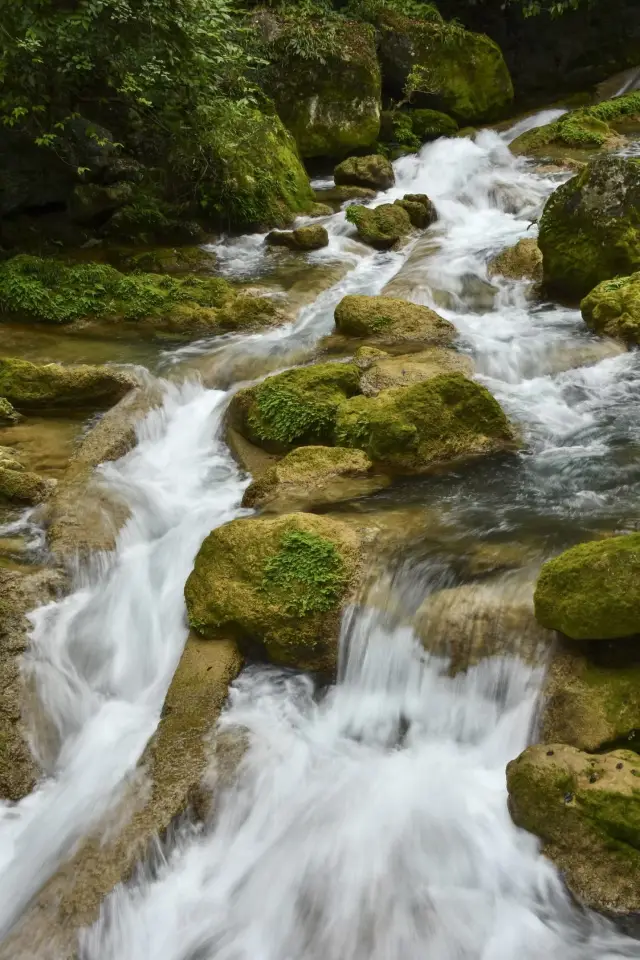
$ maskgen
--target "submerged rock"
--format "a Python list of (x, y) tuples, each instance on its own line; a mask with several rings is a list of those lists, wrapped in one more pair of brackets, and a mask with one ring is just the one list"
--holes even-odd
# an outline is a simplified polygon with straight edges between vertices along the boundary
[(248, 507), (258, 507), (272, 511), (303, 510), (373, 493), (388, 486), (389, 478), (372, 475), (373, 465), (362, 451), (337, 447), (307, 446), (295, 449), (253, 481), (245, 492), (242, 503)]
[(537, 582), (535, 596), (535, 610), (538, 621), (545, 627), (558, 631), (575, 640), (603, 640), (633, 636), (640, 633), (640, 534), (631, 534), (579, 544), (544, 564)]
[(235, 520), (213, 531), (203, 543), (185, 587), (185, 597), (190, 625), (203, 636), (212, 639), (232, 636), (251, 653), (262, 651), (271, 662), (306, 670), (335, 671), (341, 611), (356, 582), (359, 562), (359, 540), (353, 529), (338, 521), (309, 514), (299, 513), (269, 519), (255, 518)]
[(63, 409), (103, 409), (116, 403), (137, 384), (135, 380), (128, 375), (105, 366), (45, 364), (34, 364), (18, 358), (0, 358), (0, 393), (20, 411), (56, 412)]
[(401, 474), (415, 474), (426, 473), (441, 465), (491, 454), (514, 451), (517, 447), (514, 431), (498, 403), (485, 388), (460, 374), (437, 376), (411, 386), (385, 390), (374, 397), (355, 397), (340, 405), (335, 429), (336, 441), (340, 445), (362, 449), (376, 465)]
[(391, 356), (380, 351), (382, 355), (368, 364), (361, 377), (360, 382), (361, 391), (366, 396), (374, 396), (384, 390), (395, 387), (406, 386), (425, 381), (442, 374), (457, 372), (469, 375), (473, 372), (473, 363), (470, 358), (453, 350), (435, 346), (416, 353), (399, 356)]
[(323, 226), (317, 224), (300, 227), (292, 231), (273, 231), (267, 235), (265, 243), (270, 246), (284, 246), (291, 250), (308, 251), (319, 249), (328, 245), (329, 239), (327, 231)]
[(379, 190), (386, 190), (395, 183), (395, 177), (392, 165), (387, 158), (378, 154), (361, 157), (351, 157), (338, 164), (334, 171), (334, 179), (337, 186), (354, 186)]
[(325, 363), (295, 368), (267, 378), (259, 384), (240, 391), (234, 395), (229, 407), (229, 424), (251, 442), (272, 452), (285, 452), (295, 445), (314, 445), (332, 443), (337, 410), (344, 400), (359, 392), (359, 370), (354, 364)]
[(553, 122), (529, 131), (519, 136), (510, 145), (511, 150), (517, 154), (529, 153), (549, 146), (588, 149), (597, 149), (608, 146), (613, 147), (620, 143), (622, 137), (608, 124), (625, 118), (640, 117), (640, 91), (631, 93), (602, 102), (593, 106), (585, 107), (566, 113)]
[(634, 751), (620, 750), (593, 756), (566, 745), (553, 743), (531, 746), (507, 766), (507, 785), (509, 793), (509, 808), (515, 823), (542, 839), (544, 852), (561, 871), (569, 889), (582, 904), (603, 913), (629, 928), (640, 912), (640, 792), (638, 785), (640, 766), (638, 755)]
[(505, 249), (491, 260), (488, 267), (488, 276), (491, 278), (499, 276), (512, 280), (530, 280), (536, 282), (541, 281), (543, 272), (542, 259), (542, 254), (539, 248), (537, 240), (532, 238), (523, 238), (513, 246)]
[(637, 219), (637, 210), (640, 205), (640, 163), (636, 159), (610, 156), (594, 159), (576, 176), (560, 187), (547, 201), (539, 225), (539, 245), (543, 255), (544, 281), (551, 292), (574, 299), (582, 298), (599, 283), (619, 275), (628, 275), (640, 269), (640, 226)]
[(402, 199), (395, 201), (395, 204), (405, 210), (408, 214), (412, 225), (419, 229), (425, 229), (437, 220), (437, 213), (434, 205), (427, 195), (421, 194), (405, 194)]
[(365, 338), (371, 343), (386, 345), (405, 343), (448, 345), (458, 336), (455, 326), (429, 308), (396, 298), (380, 296), (348, 295), (340, 301), (335, 311), (336, 332), (350, 337)]
[(640, 271), (627, 277), (619, 277), (599, 283), (580, 303), (583, 318), (590, 329), (596, 333), (618, 338), (630, 344), (640, 344)]
[(390, 248), (408, 234), (411, 228), (411, 220), (406, 210), (395, 204), (383, 204), (374, 208), (370, 208), (358, 205), (348, 206), (346, 213), (346, 219), (355, 225), (361, 240), (377, 249), (384, 250)]

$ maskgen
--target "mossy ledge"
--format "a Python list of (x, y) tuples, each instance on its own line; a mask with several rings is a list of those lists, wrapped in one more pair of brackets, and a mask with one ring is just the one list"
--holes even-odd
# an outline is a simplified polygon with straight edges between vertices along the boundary
[(640, 117), (640, 92), (636, 91), (590, 106), (568, 112), (553, 122), (525, 133), (515, 139), (511, 145), (511, 150), (518, 155), (541, 150), (549, 146), (577, 149), (596, 149), (617, 144), (621, 138), (609, 124), (627, 118)]

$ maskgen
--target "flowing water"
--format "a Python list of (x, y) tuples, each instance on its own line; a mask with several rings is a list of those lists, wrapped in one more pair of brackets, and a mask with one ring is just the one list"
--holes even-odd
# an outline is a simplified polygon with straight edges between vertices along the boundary
[[(33, 615), (33, 637), (26, 668), (50, 719), (47, 738), (34, 736), (34, 749), (49, 776), (33, 795), (0, 811), (0, 934), (6, 934), (42, 884), (116, 802), (158, 721), (162, 703), (186, 638), (182, 589), (198, 546), (210, 529), (246, 512), (239, 506), (246, 483), (220, 436), (229, 392), (253, 369), (277, 369), (310, 356), (318, 339), (332, 329), (332, 310), (345, 293), (384, 291), (435, 307), (459, 328), (460, 348), (473, 356), (478, 374), (522, 428), (527, 452), (503, 465), (494, 463), (408, 485), (372, 499), (380, 507), (399, 499), (434, 506), (449, 516), (467, 543), (536, 537), (547, 551), (594, 533), (631, 527), (639, 489), (640, 357), (589, 336), (576, 311), (528, 300), (528, 284), (486, 278), (489, 256), (535, 231), (535, 218), (561, 177), (544, 177), (506, 148), (509, 139), (549, 117), (541, 114), (500, 135), (487, 131), (471, 139), (441, 140), (396, 163), (397, 185), (376, 203), (413, 191), (431, 195), (441, 218), (426, 234), (399, 252), (376, 253), (356, 242), (342, 212), (326, 219), (330, 246), (309, 256), (309, 266), (346, 262), (347, 273), (301, 310), (291, 325), (261, 335), (224, 337), (167, 354), (164, 363), (174, 371), (208, 368), (219, 389), (167, 383), (165, 403), (141, 424), (138, 447), (102, 475), (132, 506), (115, 553), (78, 572), (75, 592)], [(234, 786), (221, 796), (214, 820), (202, 828), (185, 825), (161, 864), (112, 894), (95, 926), (81, 934), (79, 956), (86, 960), (391, 960), (400, 957), (439, 960), (609, 960), (640, 955), (640, 946), (570, 903), (555, 871), (539, 854), (536, 840), (513, 826), (507, 811), (504, 767), (531, 738), (543, 669), (512, 656), (489, 658), (454, 678), (448, 675), (446, 659), (428, 655), (395, 610), (364, 600), (343, 623), (340, 683), (317, 689), (311, 678), (256, 665), (246, 669), (234, 685), (221, 727), (248, 729), (250, 742)], [(448, 581), (440, 559), (422, 556), (402, 561), (390, 572), (398, 596), (411, 608)], [(226, 242), (216, 250), (226, 274), (255, 278), (269, 273), (271, 261), (258, 236)]]

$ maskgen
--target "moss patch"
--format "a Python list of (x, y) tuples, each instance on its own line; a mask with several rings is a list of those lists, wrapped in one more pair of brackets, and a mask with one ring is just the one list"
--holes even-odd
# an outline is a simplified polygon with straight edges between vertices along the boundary
[(289, 615), (300, 617), (315, 613), (327, 612), (336, 606), (344, 590), (348, 578), (342, 558), (332, 541), (303, 530), (291, 530), (284, 533), (280, 541), (278, 552), (266, 561), (260, 589), (278, 602)]
[(527, 132), (516, 138), (511, 145), (512, 151), (518, 154), (529, 153), (551, 145), (571, 148), (596, 149), (615, 143), (620, 138), (608, 124), (629, 117), (640, 116), (640, 92), (633, 92), (592, 106), (570, 111), (551, 123)]
[(377, 249), (389, 249), (404, 237), (411, 230), (411, 220), (406, 210), (395, 204), (383, 204), (374, 208), (370, 208), (358, 205), (348, 206), (346, 213), (346, 219), (355, 225), (360, 238), (366, 243)]
[(102, 409), (118, 402), (136, 384), (129, 377), (107, 367), (80, 365), (67, 367), (57, 364), (40, 365), (13, 358), (0, 358), (0, 395), (4, 395), (19, 411), (55, 412), (61, 409)]
[(362, 157), (351, 157), (336, 166), (334, 170), (334, 179), (337, 186), (353, 186), (372, 189), (385, 190), (392, 186), (395, 182), (395, 176), (392, 165), (387, 158), (378, 154)]
[(630, 344), (640, 344), (640, 271), (628, 277), (619, 277), (602, 282), (583, 299), (580, 306), (583, 318), (590, 329), (599, 334), (619, 338)]

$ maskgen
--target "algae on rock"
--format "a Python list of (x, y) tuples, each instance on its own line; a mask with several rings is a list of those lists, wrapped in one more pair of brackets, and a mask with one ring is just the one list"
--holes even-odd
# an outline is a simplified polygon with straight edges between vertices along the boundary
[(35, 364), (15, 358), (0, 358), (0, 395), (4, 396), (20, 411), (56, 412), (62, 409), (103, 409), (116, 403), (135, 386), (135, 381), (127, 375), (109, 367), (84, 365), (64, 366), (57, 364)]
[(555, 121), (522, 134), (510, 144), (510, 149), (518, 155), (540, 150), (547, 146), (586, 149), (597, 149), (618, 143), (621, 136), (609, 125), (625, 118), (640, 117), (640, 92), (636, 91), (587, 107), (583, 107), (564, 114)]
[(434, 205), (427, 195), (423, 194), (405, 194), (402, 199), (394, 201), (395, 205), (399, 206), (407, 212), (413, 226), (419, 229), (425, 229), (437, 220), (437, 213)]
[(503, 250), (490, 260), (487, 273), (489, 277), (501, 276), (511, 280), (529, 280), (537, 282), (541, 281), (543, 273), (542, 260), (542, 255), (536, 239), (530, 238), (523, 238), (514, 245)]
[(630, 344), (640, 344), (640, 271), (626, 277), (617, 277), (611, 280), (605, 280), (597, 286), (582, 300), (580, 305), (583, 318), (589, 328), (596, 333), (621, 339)]
[(457, 335), (456, 327), (429, 308), (394, 297), (356, 295), (346, 295), (335, 308), (336, 332), (352, 337), (365, 338), (371, 343), (389, 345), (400, 343), (433, 344), (446, 345), (451, 343)]
[(334, 178), (336, 186), (347, 186), (382, 190), (386, 190), (395, 183), (395, 176), (392, 165), (387, 158), (379, 154), (360, 157), (350, 157), (336, 166), (334, 170)]
[(13, 424), (19, 421), (20, 416), (10, 402), (5, 398), (0, 396), (0, 426), (5, 426)]
[(354, 205), (348, 207), (346, 213), (346, 219), (355, 225), (359, 236), (363, 241), (377, 249), (384, 250), (390, 248), (408, 234), (412, 226), (410, 217), (406, 210), (395, 204), (383, 204), (374, 208)]
[(265, 243), (270, 246), (283, 246), (291, 250), (304, 251), (311, 251), (322, 248), (328, 245), (329, 239), (326, 228), (318, 224), (313, 224), (300, 227), (292, 231), (271, 231), (266, 238)]
[(202, 544), (185, 587), (185, 597), (190, 625), (208, 639), (232, 637), (250, 653), (263, 652), (271, 662), (307, 670), (335, 671), (341, 611), (356, 582), (359, 563), (359, 540), (351, 528), (335, 520), (310, 514), (299, 513), (272, 518), (252, 518), (235, 520), (214, 530)]

